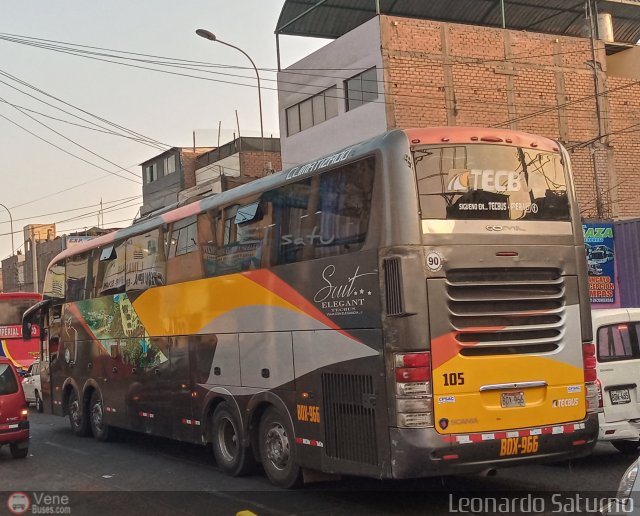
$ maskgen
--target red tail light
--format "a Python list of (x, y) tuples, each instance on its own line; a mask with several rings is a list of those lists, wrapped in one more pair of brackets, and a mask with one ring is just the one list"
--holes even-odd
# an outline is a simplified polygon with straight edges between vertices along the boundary
[(430, 368), (430, 353), (408, 353), (408, 354), (396, 355), (396, 367), (412, 368), (419, 367)]
[(431, 361), (429, 352), (418, 352), (414, 353), (399, 353), (394, 356), (395, 364), (397, 426), (403, 428), (421, 428), (433, 426), (433, 408), (431, 392)]
[(396, 368), (396, 380), (401, 383), (414, 382), (425, 382), (429, 381), (430, 377), (430, 373), (429, 368), (423, 367), (416, 367), (414, 368)]
[(590, 343), (583, 343), (583, 356), (584, 378), (585, 382), (595, 382), (597, 378), (597, 373), (596, 369), (597, 365), (595, 354), (596, 349), (594, 344)]
[(597, 371), (596, 348), (593, 343), (583, 343), (583, 361), (585, 388), (586, 394), (587, 412), (600, 412), (603, 406), (601, 385), (597, 377)]

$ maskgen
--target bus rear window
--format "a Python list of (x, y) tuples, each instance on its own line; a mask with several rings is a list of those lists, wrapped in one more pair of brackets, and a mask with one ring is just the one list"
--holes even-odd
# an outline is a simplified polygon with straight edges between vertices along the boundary
[(565, 173), (560, 154), (519, 147), (482, 144), (467, 145), (427, 146), (414, 150), (414, 158), (422, 219), (443, 219), (456, 220), (473, 219), (496, 220), (570, 220)]

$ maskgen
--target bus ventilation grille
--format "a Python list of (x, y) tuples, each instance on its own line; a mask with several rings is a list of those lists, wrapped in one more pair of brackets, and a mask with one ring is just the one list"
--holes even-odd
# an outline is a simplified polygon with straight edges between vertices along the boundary
[(372, 376), (330, 373), (323, 373), (322, 380), (324, 411), (325, 439), (326, 443), (325, 452), (330, 457), (374, 465), (378, 463), (376, 434), (375, 429), (375, 398)]
[(478, 270), (463, 269), (448, 271), (446, 284), (450, 323), (455, 333), (455, 337), (462, 347), (461, 355), (468, 356), (538, 353), (553, 352), (559, 348), (566, 330), (566, 288), (560, 271), (556, 269), (505, 268)]
[(386, 312), (388, 316), (398, 316), (404, 314), (404, 303), (402, 295), (401, 282), (401, 265), (400, 258), (395, 257), (393, 258), (386, 258), (383, 263), (385, 286)]

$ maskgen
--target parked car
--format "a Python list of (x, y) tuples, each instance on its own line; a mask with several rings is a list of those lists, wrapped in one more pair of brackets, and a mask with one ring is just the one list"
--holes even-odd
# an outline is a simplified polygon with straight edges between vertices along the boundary
[(592, 311), (592, 322), (596, 351), (599, 394), (603, 412), (599, 414), (599, 440), (608, 441), (622, 453), (637, 453), (640, 442), (640, 308), (630, 308), (628, 309), (608, 309)]
[(12, 362), (6, 358), (0, 358), (0, 445), (9, 444), (11, 455), (15, 458), (23, 458), (27, 456), (29, 443), (29, 432), (28, 409), (21, 383), (17, 372)]
[(22, 380), (22, 384), (27, 404), (33, 403), (35, 405), (37, 412), (43, 412), (43, 403), (41, 393), (40, 366), (39, 360), (35, 360), (31, 365)]

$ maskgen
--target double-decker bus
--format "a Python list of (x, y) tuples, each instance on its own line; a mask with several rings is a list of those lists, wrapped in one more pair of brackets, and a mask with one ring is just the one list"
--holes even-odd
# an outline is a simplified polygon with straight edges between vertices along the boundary
[[(22, 333), (22, 315), (28, 308), (42, 300), (42, 295), (32, 292), (14, 292), (12, 293), (0, 293), (0, 357), (6, 357), (10, 359), (18, 370), (26, 370), (39, 355), (38, 341), (34, 339), (24, 340)], [(37, 325), (32, 325), (30, 332), (33, 337), (39, 337), (39, 329)]]
[(25, 328), (41, 314), (44, 326), (42, 377), (45, 405), (59, 415), (68, 415), (73, 432), (106, 440), (115, 426), (211, 446), (219, 467), (230, 475), (243, 474), (259, 461), (271, 481), (282, 487), (296, 486), (305, 470), (383, 478), (403, 478), (471, 472), (527, 462), (565, 459), (588, 454), (596, 440), (598, 404), (582, 230), (567, 153), (558, 142), (533, 135), (499, 129), (445, 127), (392, 131), (324, 157), (180, 207), (60, 253), (47, 268), (43, 303), (24, 315)]

